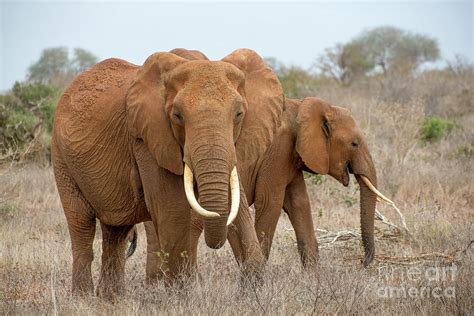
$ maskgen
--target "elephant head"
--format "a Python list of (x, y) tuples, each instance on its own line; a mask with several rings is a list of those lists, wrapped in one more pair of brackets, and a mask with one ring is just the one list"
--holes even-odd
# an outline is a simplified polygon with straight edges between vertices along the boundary
[(349, 173), (354, 174), (360, 186), (360, 210), (362, 239), (365, 252), (363, 263), (365, 267), (373, 260), (375, 252), (374, 237), (374, 215), (377, 195), (381, 194), (375, 188), (377, 181), (376, 171), (366, 142), (362, 132), (348, 110), (329, 104), (317, 98), (306, 98), (299, 104), (297, 112), (297, 131), (296, 149), (304, 164), (310, 171), (320, 174), (329, 174), (345, 186), (349, 184)]
[[(156, 53), (150, 56), (139, 70), (134, 82), (128, 92), (126, 104), (128, 125), (132, 136), (143, 141), (159, 166), (177, 175), (184, 175), (184, 186), (187, 199), (192, 209), (204, 217), (205, 242), (210, 248), (219, 248), (224, 244), (227, 237), (227, 227), (237, 214), (239, 201), (239, 182), (236, 166), (238, 160), (245, 156), (246, 163), (253, 163), (270, 144), (274, 133), (279, 124), (284, 105), (282, 90), (276, 76), (256, 53), (247, 49), (236, 50), (221, 61), (210, 61), (200, 52), (178, 49), (168, 53)], [(195, 199), (194, 180), (199, 197), (199, 202)]]

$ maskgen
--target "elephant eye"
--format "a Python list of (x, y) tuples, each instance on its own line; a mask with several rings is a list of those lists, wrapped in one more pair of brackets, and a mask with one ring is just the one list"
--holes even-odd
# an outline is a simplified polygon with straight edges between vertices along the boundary
[(178, 111), (174, 111), (172, 115), (173, 116), (172, 118), (175, 123), (178, 124), (182, 125), (184, 120), (183, 121), (183, 116)]
[(242, 117), (243, 113), (242, 111), (238, 111), (235, 116), (237, 118), (235, 119), (240, 119)]

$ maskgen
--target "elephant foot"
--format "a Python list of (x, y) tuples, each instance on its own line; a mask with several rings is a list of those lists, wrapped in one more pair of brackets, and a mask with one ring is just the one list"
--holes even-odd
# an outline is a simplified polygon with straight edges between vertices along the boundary
[(202, 281), (202, 274), (195, 269), (192, 270), (185, 273), (182, 273), (176, 277), (167, 276), (161, 270), (152, 272), (147, 271), (145, 279), (146, 285), (152, 286), (159, 283), (159, 282), (164, 281), (167, 287), (175, 287), (182, 283), (193, 282), (198, 282)]
[(170, 293), (181, 295), (188, 295), (191, 288), (193, 288), (193, 285), (198, 279), (195, 274), (182, 273), (174, 277), (167, 276), (163, 279), (166, 291)]
[(264, 279), (265, 265), (259, 262), (247, 262), (241, 264), (241, 276), (240, 281), (243, 286), (259, 287), (263, 285)]
[(78, 297), (84, 297), (93, 295), (94, 291), (94, 288), (92, 282), (86, 285), (74, 286), (73, 285), (72, 291), (72, 295)]
[(160, 272), (158, 273), (149, 273), (147, 272), (145, 279), (146, 285), (154, 285), (158, 283), (163, 280), (164, 276), (164, 274)]
[(112, 284), (108, 284), (103, 282), (99, 282), (99, 284), (97, 287), (96, 292), (96, 296), (104, 300), (111, 302), (116, 302), (120, 296), (124, 295), (124, 289), (123, 284), (116, 284), (118, 283)]
[(114, 269), (106, 264), (104, 268), (104, 264), (101, 273), (96, 290), (96, 296), (104, 300), (111, 302), (116, 302), (118, 298), (123, 295), (125, 291), (124, 276), (123, 272), (119, 269)]
[(301, 261), (303, 268), (307, 271), (316, 270), (318, 266), (319, 260), (319, 254), (317, 253), (310, 254), (306, 253), (302, 253), (304, 254), (301, 254)]
[(163, 270), (162, 269), (162, 262), (159, 257), (157, 257), (156, 253), (148, 253), (147, 256), (146, 271), (145, 280), (147, 285), (152, 285), (157, 283), (163, 280), (165, 276), (165, 274)]
[(180, 268), (175, 271), (171, 271), (167, 273), (162, 273), (161, 278), (164, 282), (165, 287), (169, 289), (176, 290), (180, 291), (185, 288), (190, 288), (190, 284), (194, 282), (199, 281), (201, 277), (197, 270), (196, 266), (188, 262), (186, 264), (182, 264)]
[(92, 280), (92, 276), (90, 272), (89, 272), (91, 268), (87, 269), (76, 271), (73, 272), (72, 289), (72, 295), (74, 296), (83, 297), (93, 295), (94, 291), (94, 285)]

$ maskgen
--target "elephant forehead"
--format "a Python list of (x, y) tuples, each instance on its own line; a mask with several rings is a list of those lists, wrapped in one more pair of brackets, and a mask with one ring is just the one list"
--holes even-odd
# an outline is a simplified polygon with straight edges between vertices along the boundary
[(210, 82), (204, 85), (200, 82), (195, 83), (190, 82), (182, 89), (178, 95), (179, 101), (186, 104), (187, 106), (192, 107), (206, 105), (211, 105), (221, 107), (225, 107), (228, 105), (232, 104), (235, 99), (236, 92), (227, 84), (220, 82)]
[(341, 107), (333, 106), (333, 112), (328, 115), (330, 120), (332, 124), (341, 128), (347, 128), (351, 129), (356, 127), (356, 123), (351, 114), (349, 110)]
[(342, 128), (352, 129), (356, 127), (356, 123), (353, 118), (349, 115), (341, 115), (334, 117), (331, 121), (332, 125), (337, 127)]
[(219, 63), (211, 61), (203, 60), (193, 60), (185, 63), (179, 66), (173, 70), (170, 74), (170, 80), (201, 80), (205, 78), (220, 78), (224, 79), (226, 76), (226, 69)]
[(183, 81), (195, 83), (199, 84), (203, 87), (210, 87), (218, 85), (229, 85), (234, 81), (239, 84), (244, 79), (244, 75), (241, 71), (231, 64), (219, 61), (194, 60), (185, 63), (179, 66), (174, 70), (172, 72), (170, 76), (170, 80)]
[(211, 101), (215, 101), (223, 105), (234, 100), (237, 93), (236, 86), (228, 76), (225, 70), (219, 65), (205, 64), (201, 64), (196, 67), (187, 75), (185, 80), (179, 91), (179, 98), (190, 105), (204, 103)]

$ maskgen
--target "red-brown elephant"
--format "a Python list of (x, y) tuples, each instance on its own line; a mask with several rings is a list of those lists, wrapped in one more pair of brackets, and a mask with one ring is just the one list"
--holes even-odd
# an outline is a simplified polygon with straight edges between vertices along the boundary
[(164, 265), (168, 282), (172, 281), (181, 270), (189, 266), (189, 257), (182, 254), (191, 252), (189, 241), (190, 227), (190, 205), (204, 220), (205, 241), (210, 248), (220, 248), (227, 238), (227, 226), (237, 216), (233, 225), (237, 227), (239, 244), (244, 250), (246, 262), (258, 268), (265, 263), (262, 255), (244, 194), (239, 194), (241, 186), (236, 166), (240, 172), (252, 167), (269, 147), (280, 122), (284, 104), (281, 87), (276, 76), (256, 53), (247, 49), (240, 49), (225, 57), (222, 61), (190, 60), (171, 53), (154, 53), (140, 67), (119, 59), (109, 59), (99, 63), (77, 77), (62, 95), (55, 114), (52, 144), (52, 156), (57, 186), (68, 224), (73, 254), (72, 286), (75, 293), (91, 292), (93, 288), (91, 269), (96, 218), (100, 221), (102, 232), (102, 267), (97, 291), (100, 296), (112, 296), (122, 288), (127, 234), (136, 223), (151, 220), (160, 242), (160, 250), (166, 254)]

